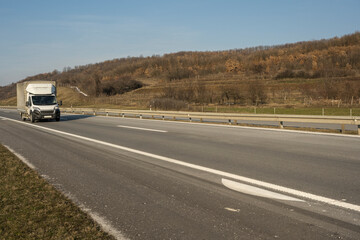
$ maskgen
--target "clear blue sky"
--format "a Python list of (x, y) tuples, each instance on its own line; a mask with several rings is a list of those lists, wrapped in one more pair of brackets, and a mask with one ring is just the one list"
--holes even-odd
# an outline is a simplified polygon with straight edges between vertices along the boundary
[(261, 45), (272, 45), (327, 38), (353, 33), (360, 30), (360, 0), (243, 0), (167, 0), (162, 1), (156, 0), (96, 0), (0, 0), (0, 87), (38, 73), (50, 72), (56, 69), (62, 71), (64, 67), (89, 64), (129, 56), (147, 56), (182, 51), (208, 51), (250, 47)]

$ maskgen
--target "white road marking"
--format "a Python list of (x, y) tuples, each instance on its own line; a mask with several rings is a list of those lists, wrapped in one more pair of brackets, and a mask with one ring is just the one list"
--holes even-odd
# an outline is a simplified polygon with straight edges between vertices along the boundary
[(62, 192), (65, 196), (78, 206), (82, 211), (90, 215), (91, 218), (100, 225), (103, 230), (113, 236), (118, 240), (127, 240), (127, 238), (110, 223), (106, 218), (102, 216), (98, 213), (89, 208), (88, 208), (82, 203), (73, 195), (70, 193), (66, 192)]
[(123, 234), (114, 227), (111, 224), (107, 219), (94, 212), (90, 210), (86, 212), (101, 226), (104, 231), (115, 237), (115, 239), (120, 240), (124, 240), (126, 239)]
[(261, 187), (288, 194), (296, 196), (302, 198), (310, 199), (316, 201), (325, 203), (330, 205), (344, 208), (359, 212), (360, 212), (360, 206), (353, 204), (325, 197), (281, 186), (246, 177), (241, 176), (227, 172), (193, 164), (170, 158), (146, 152), (110, 143), (86, 137), (57, 130), (40, 126), (35, 124), (32, 124), (8, 118), (6, 118), (7, 120), (26, 125), (30, 127), (41, 129), (47, 132), (51, 132), (95, 143), (114, 148), (133, 153), (152, 158), (163, 161), (198, 170), (213, 174), (224, 177), (229, 178)]
[(250, 185), (244, 184), (226, 179), (222, 178), (222, 184), (226, 187), (235, 191), (251, 195), (267, 198), (282, 200), (291, 201), (295, 201), (304, 202), (303, 200), (296, 198), (295, 198), (281, 194), (266, 190), (256, 187)]
[(124, 128), (139, 130), (147, 131), (158, 132), (165, 133), (169, 131), (162, 130), (152, 129), (144, 128), (134, 127), (122, 125), (117, 125), (117, 127)]
[(226, 207), (223, 209), (233, 212), (240, 212), (240, 209), (235, 209), (227, 207)]
[(2, 145), (5, 147), (12, 153), (17, 157), (24, 163), (29, 167), (34, 170), (37, 168), (24, 157), (20, 154), (14, 151), (13, 149), (6, 145)]

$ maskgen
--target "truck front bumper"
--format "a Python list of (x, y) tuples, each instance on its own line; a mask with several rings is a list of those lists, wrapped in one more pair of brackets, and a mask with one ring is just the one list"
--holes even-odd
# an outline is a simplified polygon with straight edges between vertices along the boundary
[(60, 110), (58, 109), (54, 111), (44, 111), (34, 110), (34, 115), (35, 119), (39, 120), (44, 119), (53, 119), (60, 118)]

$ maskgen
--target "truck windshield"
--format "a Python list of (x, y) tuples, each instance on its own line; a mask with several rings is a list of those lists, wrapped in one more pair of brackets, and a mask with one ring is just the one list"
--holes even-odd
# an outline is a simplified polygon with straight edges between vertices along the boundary
[(34, 105), (52, 105), (56, 104), (56, 100), (55, 96), (32, 96), (32, 101)]

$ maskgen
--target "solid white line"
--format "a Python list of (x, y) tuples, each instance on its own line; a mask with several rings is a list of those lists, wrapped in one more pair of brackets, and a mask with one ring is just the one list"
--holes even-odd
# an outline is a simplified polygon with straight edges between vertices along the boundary
[(29, 167), (34, 170), (37, 168), (24, 157), (20, 154), (14, 151), (13, 149), (6, 145), (2, 145), (6, 148), (17, 157), (24, 163)]
[(98, 214), (97, 213), (90, 210), (86, 211), (82, 208), (81, 209), (87, 213), (101, 226), (104, 231), (115, 237), (115, 239), (119, 240), (123, 240), (127, 239), (123, 234), (114, 227), (111, 224), (107, 219)]
[(110, 223), (107, 219), (91, 209), (88, 208), (82, 203), (73, 195), (72, 194), (63, 192), (63, 194), (73, 202), (84, 212), (90, 215), (91, 218), (100, 225), (103, 230), (113, 236), (118, 240), (127, 240), (127, 238)]
[(47, 132), (51, 132), (91, 142), (133, 153), (167, 162), (190, 168), (225, 177), (255, 185), (269, 189), (285, 193), (299, 197), (321, 202), (331, 205), (349, 209), (355, 211), (360, 212), (360, 206), (325, 197), (320, 196), (313, 194), (273, 184), (249, 178), (226, 172), (197, 165), (166, 157), (142, 151), (118, 145), (94, 139), (53, 129), (8, 118), (6, 118), (7, 120), (26, 125), (35, 128), (41, 129)]
[(222, 178), (222, 184), (226, 187), (232, 190), (251, 195), (256, 196), (267, 198), (282, 200), (289, 201), (293, 201), (304, 202), (304, 201), (297, 198), (295, 198), (285, 195), (277, 193), (263, 189), (256, 187), (250, 185), (244, 184), (226, 179)]
[(134, 127), (122, 125), (117, 125), (117, 127), (132, 129), (139, 130), (147, 131), (158, 132), (165, 133), (169, 131), (162, 130), (152, 129), (144, 128)]

